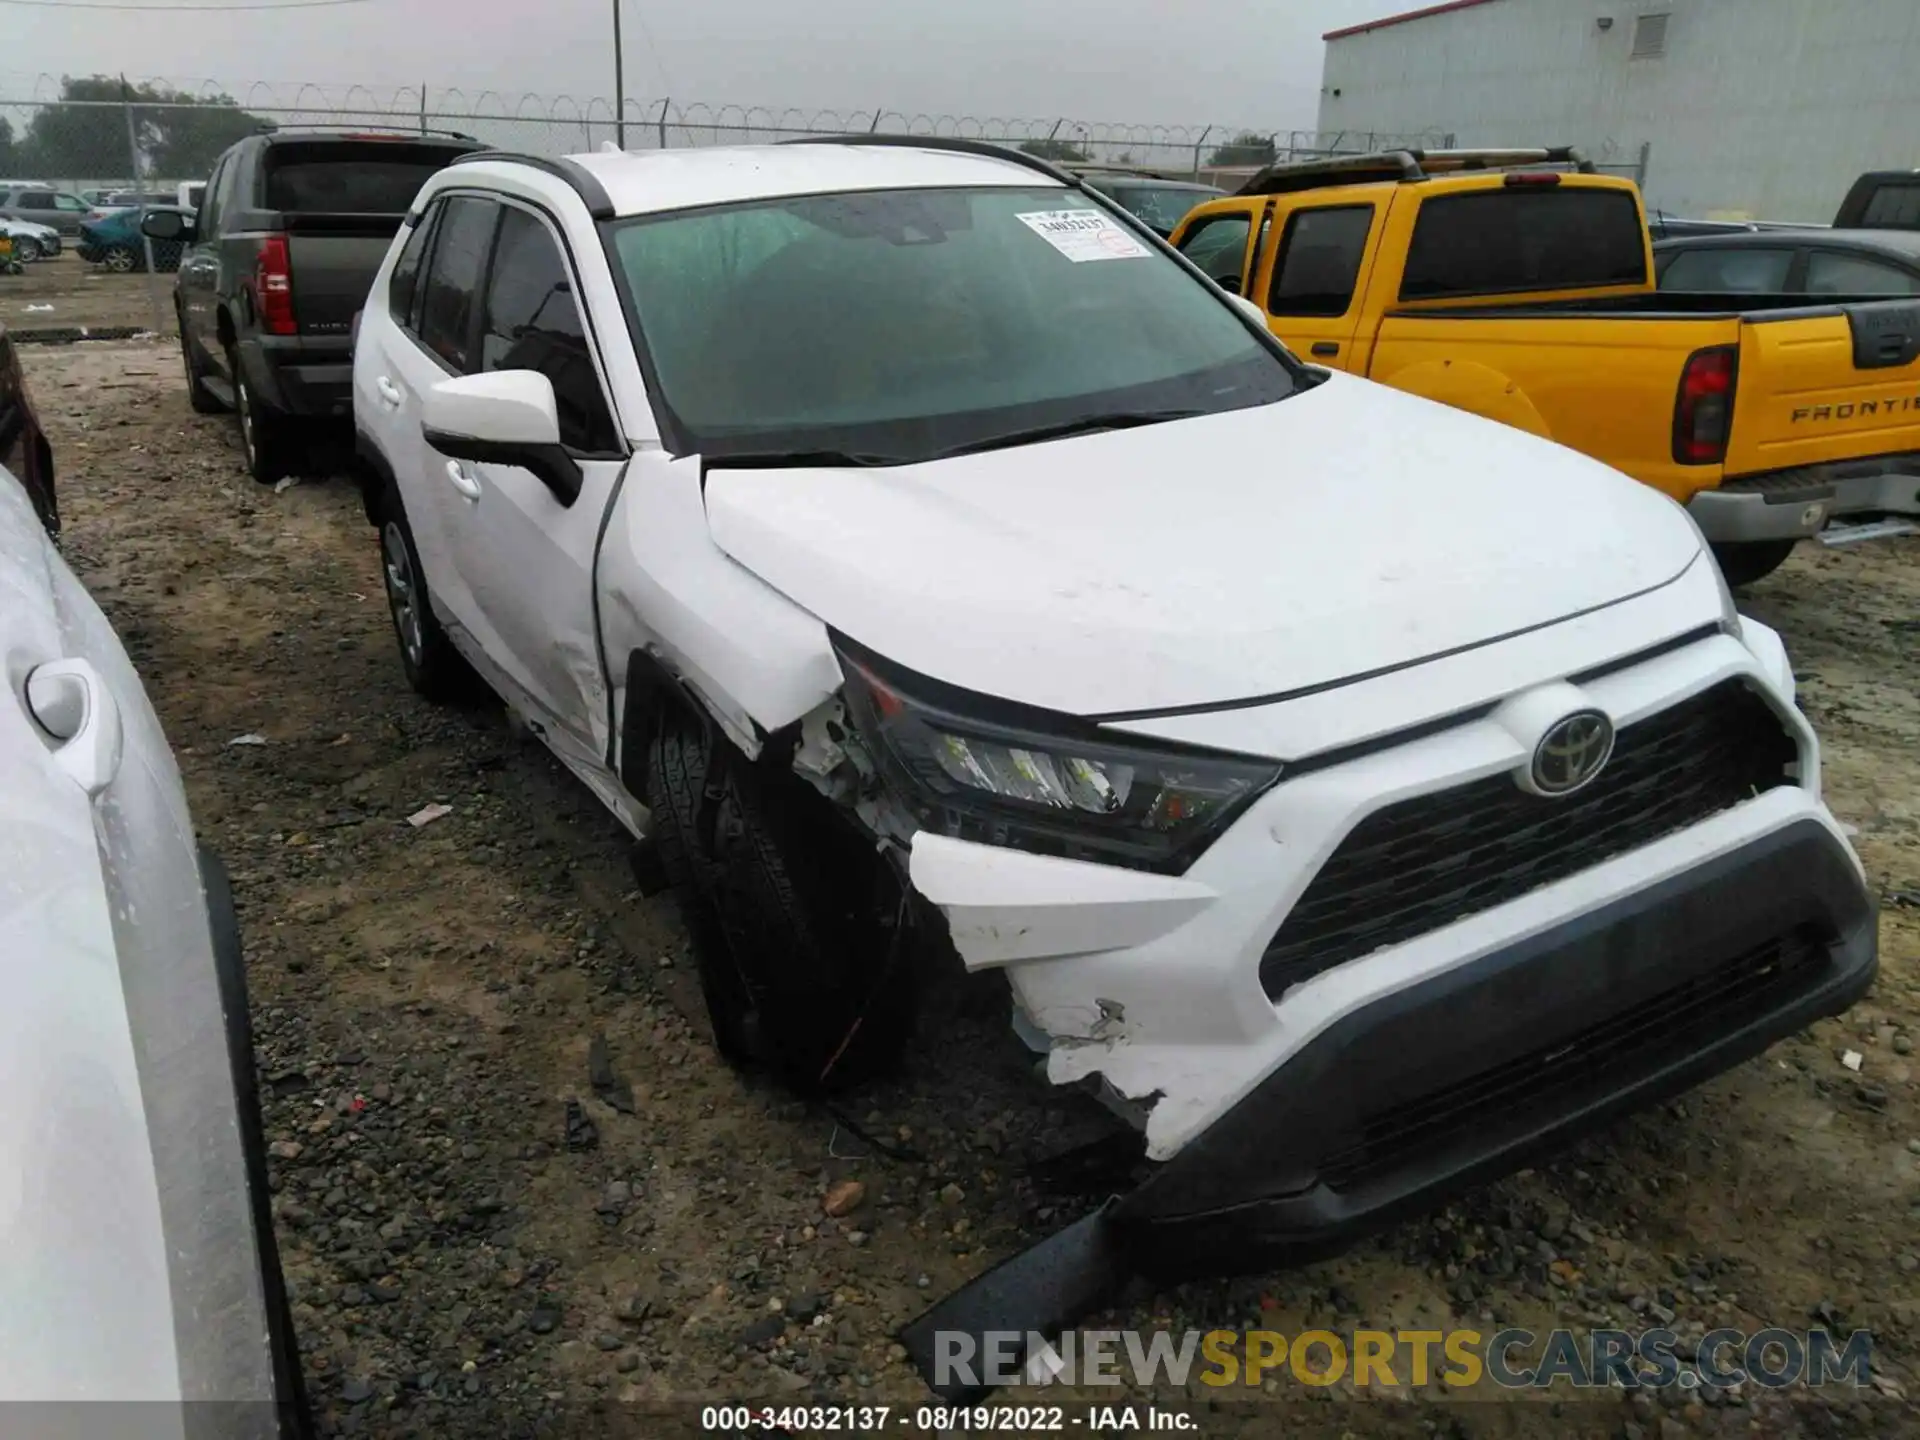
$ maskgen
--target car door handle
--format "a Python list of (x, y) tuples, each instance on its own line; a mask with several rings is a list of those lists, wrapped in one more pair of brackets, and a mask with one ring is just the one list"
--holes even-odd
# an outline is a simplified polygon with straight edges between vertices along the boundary
[(460, 494), (471, 501), (477, 501), (483, 493), (482, 487), (477, 479), (467, 473), (462, 463), (456, 460), (451, 460), (447, 462), (446, 471), (449, 481)]
[(1326, 341), (1314, 342), (1311, 348), (1311, 352), (1314, 356), (1329, 357), (1339, 355), (1340, 345), (1336, 342)]
[(95, 667), (85, 659), (71, 658), (42, 663), (29, 673), (23, 686), (27, 707), (42, 730), (55, 742), (54, 763), (91, 797), (99, 795), (117, 774), (125, 747), (120, 709)]
[(375, 380), (375, 388), (381, 399), (390, 406), (397, 407), (401, 405), (404, 399), (403, 392), (389, 377), (381, 376)]

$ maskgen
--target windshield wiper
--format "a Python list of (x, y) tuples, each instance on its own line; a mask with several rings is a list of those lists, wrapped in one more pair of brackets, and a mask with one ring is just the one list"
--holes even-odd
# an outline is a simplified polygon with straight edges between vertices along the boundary
[(892, 466), (912, 463), (910, 457), (844, 451), (831, 449), (777, 450), (723, 453), (705, 457), (706, 468), (858, 468)]
[(1197, 409), (1166, 409), (1168, 410), (1108, 412), (1082, 416), (1069, 420), (1008, 432), (947, 449), (930, 458), (939, 459), (1104, 431), (1138, 427), (1199, 416), (1208, 412)]

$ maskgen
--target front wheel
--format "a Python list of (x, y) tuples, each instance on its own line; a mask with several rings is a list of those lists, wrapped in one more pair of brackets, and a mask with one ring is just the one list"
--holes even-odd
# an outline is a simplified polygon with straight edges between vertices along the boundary
[(16, 239), (14, 243), (14, 258), (24, 264), (35, 263), (44, 257), (39, 241), (35, 237), (27, 236)]
[(648, 793), (663, 867), (676, 888), (691, 936), (718, 1049), (736, 1064), (748, 1056), (799, 1095), (843, 1089), (896, 1068), (911, 1038), (917, 987), (902, 878), (865, 840), (825, 810), (827, 802), (785, 777), (765, 775), (731, 749), (715, 755), (676, 717), (668, 717), (652, 751)]
[(1797, 542), (1793, 540), (1778, 540), (1731, 543), (1712, 546), (1713, 554), (1729, 587), (1739, 588), (1761, 580), (1779, 568), (1793, 551)]
[(136, 269), (139, 263), (137, 255), (130, 247), (122, 246), (111, 247), (105, 254), (102, 263), (107, 270), (114, 273), (130, 273)]

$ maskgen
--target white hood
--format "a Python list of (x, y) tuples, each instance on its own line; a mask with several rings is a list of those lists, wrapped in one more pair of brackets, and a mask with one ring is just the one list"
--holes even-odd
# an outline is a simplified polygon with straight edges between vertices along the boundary
[(1578, 453), (1488, 420), (1338, 374), (1321, 386), (1275, 405), (900, 468), (711, 469), (705, 494), (714, 542), (736, 561), (831, 626), (905, 667), (978, 692), (1079, 715), (1101, 715), (1233, 702), (1301, 690), (1477, 645), (1611, 603), (1673, 581), (1699, 552), (1698, 534), (1668, 498)]

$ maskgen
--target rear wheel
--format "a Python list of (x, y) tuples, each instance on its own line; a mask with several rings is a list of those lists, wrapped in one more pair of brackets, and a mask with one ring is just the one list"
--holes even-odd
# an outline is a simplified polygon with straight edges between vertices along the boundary
[(229, 347), (227, 354), (244, 458), (250, 475), (259, 483), (272, 484), (287, 472), (288, 432), (289, 424), (286, 418), (262, 407), (240, 364), (237, 351)]
[(379, 521), (383, 580), (404, 671), (411, 687), (424, 698), (435, 703), (455, 702), (472, 694), (477, 686), (471, 669), (452, 644), (432, 612), (428, 589), (411, 531), (397, 493), (390, 488), (384, 494)]
[(44, 257), (39, 241), (33, 236), (23, 236), (15, 239), (13, 246), (14, 257), (20, 262), (30, 264), (38, 261)]
[(102, 262), (106, 269), (115, 273), (130, 273), (138, 266), (138, 256), (129, 246), (113, 246), (106, 251)]
[(1734, 543), (1713, 546), (1713, 554), (1729, 587), (1738, 588), (1758, 581), (1771, 574), (1783, 564), (1798, 543), (1793, 540), (1778, 540)]

